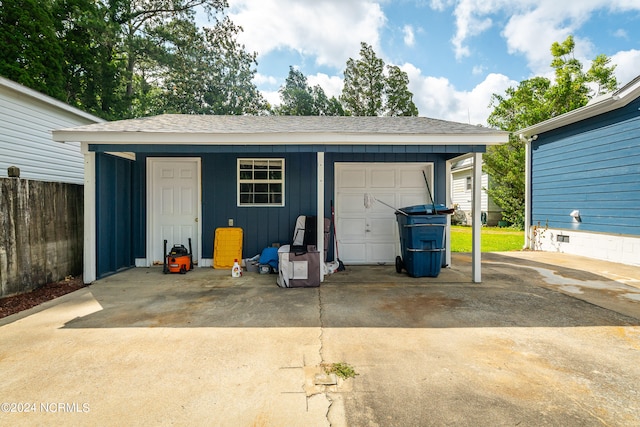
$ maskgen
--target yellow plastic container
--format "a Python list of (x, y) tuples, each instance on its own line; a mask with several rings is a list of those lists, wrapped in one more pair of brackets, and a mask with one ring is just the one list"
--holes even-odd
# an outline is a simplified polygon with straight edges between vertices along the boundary
[(242, 228), (236, 227), (224, 227), (215, 229), (214, 243), (213, 264), (213, 269), (232, 269), (235, 260), (242, 260), (243, 231)]

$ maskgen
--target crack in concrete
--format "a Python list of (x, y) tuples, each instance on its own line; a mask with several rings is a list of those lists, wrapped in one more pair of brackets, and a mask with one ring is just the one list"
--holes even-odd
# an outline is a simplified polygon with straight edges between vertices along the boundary
[[(324, 354), (324, 306), (323, 304), (321, 287), (318, 287), (318, 296), (319, 318), (320, 331), (319, 338), (320, 346), (319, 350), (320, 364), (321, 367), (325, 363)], [(326, 388), (325, 386), (323, 392), (328, 402), (327, 410), (325, 416), (330, 427), (332, 424), (330, 418), (331, 408), (332, 410), (333, 401), (327, 392)]]

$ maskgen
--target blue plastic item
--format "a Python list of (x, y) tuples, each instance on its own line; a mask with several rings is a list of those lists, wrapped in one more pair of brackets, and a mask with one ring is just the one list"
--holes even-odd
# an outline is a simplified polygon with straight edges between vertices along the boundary
[(399, 274), (405, 268), (411, 277), (437, 277), (440, 273), (442, 262), (442, 254), (444, 250), (444, 238), (446, 223), (446, 214), (436, 214), (435, 212), (447, 209), (444, 205), (417, 205), (398, 209), (396, 216), (398, 224), (402, 256), (396, 257), (396, 270)]
[(261, 265), (270, 265), (276, 272), (278, 269), (278, 248), (274, 247), (267, 247), (263, 249), (263, 250), (260, 256), (259, 263)]

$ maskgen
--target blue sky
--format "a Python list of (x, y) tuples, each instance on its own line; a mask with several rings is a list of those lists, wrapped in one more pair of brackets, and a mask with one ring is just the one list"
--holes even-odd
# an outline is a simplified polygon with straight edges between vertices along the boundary
[(306, 74), (311, 85), (320, 84), (329, 96), (341, 94), (344, 67), (348, 58), (358, 58), (361, 41), (367, 42), (386, 63), (400, 66), (409, 75), (410, 87), (421, 116), (485, 125), (491, 93), (499, 93), (525, 79), (538, 75), (552, 77), (550, 47), (554, 41), (563, 41), (570, 33), (576, 39), (576, 55), (587, 69), (596, 54), (605, 53), (617, 64), (616, 75), (621, 86), (640, 74), (640, 0), (380, 0), (229, 0), (228, 13), (233, 22), (245, 28), (239, 39), (248, 50), (258, 52), (258, 73), (255, 82), (268, 100), (276, 105), (279, 100), (277, 92), (287, 76), (290, 64)]

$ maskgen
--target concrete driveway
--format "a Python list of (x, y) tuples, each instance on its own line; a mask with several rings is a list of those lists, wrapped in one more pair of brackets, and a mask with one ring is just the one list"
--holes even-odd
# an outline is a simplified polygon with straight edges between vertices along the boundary
[[(474, 426), (531, 425), (640, 426), (640, 269), (560, 254), (525, 252), (483, 255), (483, 284), (470, 283), (471, 258), (465, 254), (454, 254), (453, 268), (444, 269), (438, 278), (413, 279), (396, 273), (393, 266), (353, 267), (329, 277), (319, 289), (279, 289), (273, 275), (247, 274), (234, 280), (226, 272), (200, 268), (185, 275), (163, 275), (159, 268), (129, 270), (98, 281), (89, 287), (0, 322), (0, 425), (201, 425), (224, 426)], [(347, 362), (359, 375), (327, 386), (320, 364)]]

